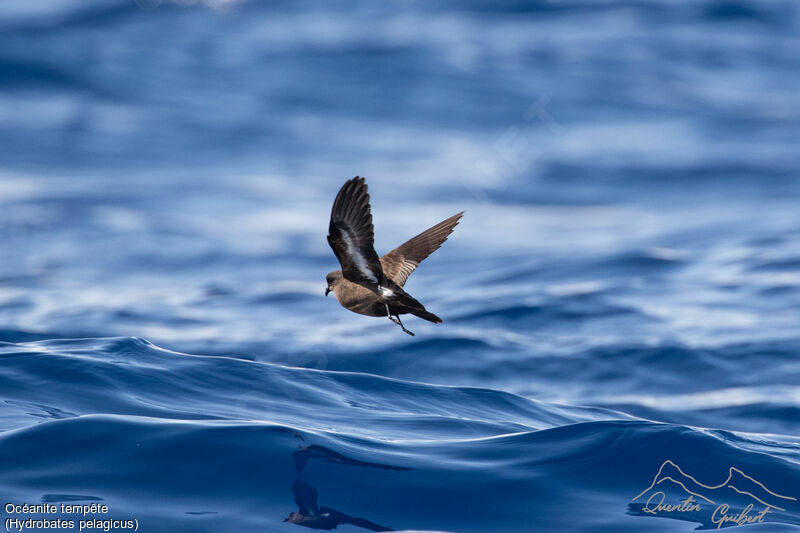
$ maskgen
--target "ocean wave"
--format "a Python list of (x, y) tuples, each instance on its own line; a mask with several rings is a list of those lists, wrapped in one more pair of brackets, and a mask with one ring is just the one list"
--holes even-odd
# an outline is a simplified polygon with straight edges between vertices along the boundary
[[(489, 389), (440, 386), (389, 379), (374, 375), (293, 368), (227, 357), (188, 355), (165, 350), (139, 338), (98, 338), (0, 344), (0, 394), (3, 403), (0, 480), (3, 493), (33, 502), (55, 499), (104, 501), (120, 516), (134, 516), (152, 532), (190, 523), (200, 531), (289, 527), (283, 520), (298, 511), (294, 501), (319, 500), (340, 523), (367, 523), (397, 528), (455, 531), (529, 531), (533, 522), (545, 529), (592, 527), (620, 517), (666, 458), (692, 471), (696, 477), (713, 479), (733, 465), (767, 479), (773, 491), (791, 493), (800, 483), (800, 442), (763, 435), (714, 432), (634, 418), (621, 412), (536, 401)], [(781, 516), (786, 521), (800, 519), (800, 508), (792, 504)], [(646, 527), (632, 514), (621, 530)], [(570, 510), (578, 506), (586, 511), (579, 519)]]

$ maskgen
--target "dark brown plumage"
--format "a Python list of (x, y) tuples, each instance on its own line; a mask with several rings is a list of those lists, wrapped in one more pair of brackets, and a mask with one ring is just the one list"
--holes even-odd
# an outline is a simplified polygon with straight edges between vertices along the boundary
[(364, 178), (354, 177), (342, 186), (333, 204), (329, 228), (328, 241), (343, 269), (328, 274), (325, 295), (333, 291), (342, 306), (354, 312), (370, 316), (387, 316), (407, 333), (413, 335), (400, 321), (399, 314), (410, 313), (434, 323), (442, 322), (441, 318), (426, 310), (423, 305), (403, 290), (403, 286), (410, 275), (423, 260), (440, 247), (463, 216), (463, 211), (426, 230), (380, 258), (374, 249), (374, 232), (367, 188)]

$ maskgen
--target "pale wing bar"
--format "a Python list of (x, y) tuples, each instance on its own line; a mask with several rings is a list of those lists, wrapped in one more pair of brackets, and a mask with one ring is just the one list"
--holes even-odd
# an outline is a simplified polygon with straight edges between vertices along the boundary
[(390, 279), (402, 287), (410, 275), (422, 261), (441, 246), (446, 240), (458, 223), (464, 213), (463, 211), (426, 230), (385, 255), (380, 260), (384, 274)]

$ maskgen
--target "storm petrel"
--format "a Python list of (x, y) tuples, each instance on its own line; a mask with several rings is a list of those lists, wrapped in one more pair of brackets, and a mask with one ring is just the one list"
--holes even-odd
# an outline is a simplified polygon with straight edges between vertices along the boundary
[(328, 241), (343, 269), (328, 273), (325, 295), (333, 291), (341, 305), (351, 311), (368, 316), (387, 317), (401, 327), (403, 331), (413, 336), (402, 324), (399, 315), (409, 313), (434, 323), (441, 323), (442, 319), (426, 310), (423, 305), (403, 290), (403, 286), (409, 276), (422, 261), (441, 246), (453, 230), (464, 213), (460, 212), (421, 233), (385, 255), (379, 258), (374, 248), (374, 233), (368, 192), (364, 177), (356, 177), (349, 180), (341, 187), (333, 204), (329, 228)]

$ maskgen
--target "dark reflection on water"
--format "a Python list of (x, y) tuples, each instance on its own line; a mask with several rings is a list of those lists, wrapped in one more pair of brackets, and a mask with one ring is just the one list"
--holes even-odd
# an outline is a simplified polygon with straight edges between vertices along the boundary
[[(301, 475), (310, 460), (317, 460), (349, 466), (376, 468), (398, 471), (409, 471), (409, 468), (362, 461), (350, 458), (323, 446), (317, 445), (308, 445), (292, 453), (297, 475), (292, 487), (292, 492), (299, 510), (290, 513), (284, 521), (315, 529), (331, 530), (342, 524), (348, 524), (373, 531), (395, 531), (390, 527), (381, 525), (364, 518), (356, 517), (328, 507), (318, 505), (318, 492), (316, 488), (301, 479)], [(346, 490), (347, 476), (343, 470), (341, 481), (343, 490)]]

